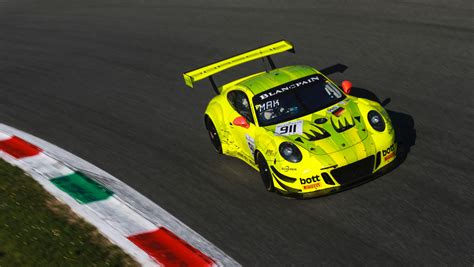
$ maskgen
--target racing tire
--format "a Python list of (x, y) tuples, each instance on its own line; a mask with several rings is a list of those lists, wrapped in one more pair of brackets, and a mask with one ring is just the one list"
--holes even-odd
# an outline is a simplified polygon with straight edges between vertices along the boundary
[(216, 128), (210, 117), (206, 116), (205, 119), (205, 124), (207, 131), (208, 129), (209, 136), (214, 147), (217, 153), (222, 154), (222, 145)]
[(274, 191), (274, 186), (271, 172), (267, 162), (263, 155), (259, 152), (258, 151), (257, 158), (257, 163), (262, 180), (266, 190), (270, 192)]

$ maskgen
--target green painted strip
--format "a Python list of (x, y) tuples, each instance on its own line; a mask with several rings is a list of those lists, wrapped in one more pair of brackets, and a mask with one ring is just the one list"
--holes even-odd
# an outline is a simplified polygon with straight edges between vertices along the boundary
[(51, 182), (59, 188), (68, 194), (81, 204), (85, 204), (106, 199), (113, 195), (114, 193), (78, 171), (73, 174), (52, 179), (51, 178)]

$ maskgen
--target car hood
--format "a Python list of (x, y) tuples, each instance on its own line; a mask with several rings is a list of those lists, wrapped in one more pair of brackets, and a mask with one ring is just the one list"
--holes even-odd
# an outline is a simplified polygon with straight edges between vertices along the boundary
[[(268, 131), (272, 132), (275, 135), (280, 135), (292, 142), (301, 146), (311, 153), (318, 155), (328, 154), (343, 150), (355, 145), (361, 142), (368, 137), (368, 133), (358, 107), (356, 101), (349, 99), (344, 100), (327, 108), (294, 120), (274, 125), (263, 127)], [(282, 127), (294, 125), (297, 125), (289, 128), (293, 131), (282, 134)]]

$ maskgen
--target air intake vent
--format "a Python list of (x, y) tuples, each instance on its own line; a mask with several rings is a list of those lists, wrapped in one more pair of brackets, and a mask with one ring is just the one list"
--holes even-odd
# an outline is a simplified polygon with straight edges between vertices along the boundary
[(375, 169), (377, 169), (381, 162), (381, 153), (379, 152), (377, 152), (376, 156)]
[(331, 171), (331, 174), (336, 180), (339, 184), (344, 185), (352, 183), (371, 174), (374, 168), (374, 156), (371, 156), (364, 159), (336, 169)]
[(326, 172), (324, 172), (321, 174), (325, 183), (329, 185), (333, 185), (335, 184), (333, 180), (331, 178)]

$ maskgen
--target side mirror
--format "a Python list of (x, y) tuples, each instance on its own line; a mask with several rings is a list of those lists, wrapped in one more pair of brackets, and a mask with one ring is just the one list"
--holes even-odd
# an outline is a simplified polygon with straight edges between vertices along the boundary
[(238, 117), (233, 120), (233, 124), (237, 126), (240, 126), (246, 128), (247, 130), (250, 126), (246, 119), (244, 118), (246, 117), (240, 116)]
[(344, 80), (343, 82), (342, 80), (341, 86), (343, 90), (346, 94), (350, 94), (352, 86), (352, 83), (350, 81), (346, 80)]

